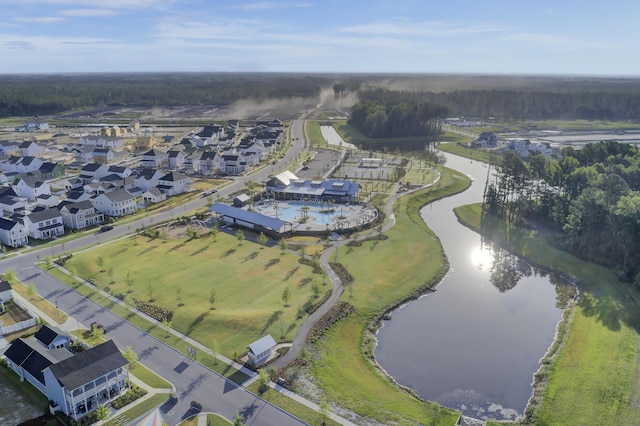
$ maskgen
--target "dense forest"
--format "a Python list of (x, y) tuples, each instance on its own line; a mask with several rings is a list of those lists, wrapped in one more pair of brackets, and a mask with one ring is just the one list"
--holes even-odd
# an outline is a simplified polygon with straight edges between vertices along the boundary
[(487, 118), (492, 117), (503, 120), (535, 119), (565, 119), (610, 120), (640, 120), (640, 93), (615, 90), (609, 91), (558, 91), (499, 89), (487, 90), (455, 90), (447, 92), (395, 91), (383, 89), (361, 91), (358, 96), (361, 102), (372, 101), (387, 105), (391, 104), (408, 103), (412, 104), (427, 103), (442, 105), (448, 108), (453, 115), (459, 116)]
[(78, 108), (112, 106), (150, 106), (213, 105), (228, 105), (240, 99), (251, 98), (257, 101), (268, 99), (280, 99), (294, 97), (316, 97), (320, 94), (321, 86), (328, 84), (326, 78), (300, 75), (264, 74), (194, 74), (179, 73), (175, 74), (120, 74), (112, 75), (102, 74), (3, 76), (0, 80), (0, 117), (13, 116), (56, 114)]
[(445, 107), (424, 103), (388, 103), (384, 104), (378, 101), (369, 100), (353, 105), (348, 123), (359, 130), (370, 138), (378, 138), (423, 136), (427, 137), (438, 134), (440, 130), (440, 120), (448, 115), (448, 111)]
[(560, 247), (585, 259), (603, 264), (616, 270), (620, 277), (640, 288), (640, 150), (632, 145), (608, 141), (595, 144), (590, 144), (579, 150), (564, 147), (560, 160), (539, 155), (533, 156), (527, 163), (513, 151), (507, 151), (496, 168), (495, 178), (488, 183), (485, 195), (485, 204), (490, 211), (513, 223), (519, 223), (527, 220), (550, 225), (562, 230), (564, 236), (556, 242)]

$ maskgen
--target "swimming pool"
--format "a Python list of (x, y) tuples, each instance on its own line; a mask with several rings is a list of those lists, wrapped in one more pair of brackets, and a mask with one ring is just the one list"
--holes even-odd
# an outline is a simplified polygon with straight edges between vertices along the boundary
[(304, 203), (293, 201), (280, 202), (271, 200), (266, 200), (256, 207), (258, 212), (265, 215), (278, 218), (285, 221), (293, 223), (298, 223), (303, 221), (306, 216), (308, 221), (317, 224), (327, 224), (331, 225), (337, 221), (341, 215), (346, 215), (346, 211), (347, 207), (324, 202), (310, 202)]

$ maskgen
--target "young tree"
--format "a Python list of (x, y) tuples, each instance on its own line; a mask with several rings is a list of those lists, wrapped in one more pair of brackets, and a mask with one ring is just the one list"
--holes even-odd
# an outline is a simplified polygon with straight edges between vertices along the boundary
[(326, 425), (326, 421), (329, 417), (330, 410), (329, 408), (329, 404), (327, 400), (323, 398), (320, 402), (319, 405), (320, 413), (322, 421), (322, 425)]
[(16, 275), (15, 271), (11, 269), (7, 269), (4, 274), (4, 279), (10, 282), (14, 282), (16, 279)]
[(288, 302), (290, 298), (291, 293), (287, 285), (283, 291), (282, 296), (281, 296), (285, 307), (287, 307), (289, 306)]
[(218, 359), (219, 345), (216, 339), (212, 339), (211, 341), (210, 348), (212, 355), (214, 359), (214, 365), (217, 365), (218, 363)]
[(132, 287), (134, 282), (131, 276), (130, 272), (127, 272), (126, 279), (125, 277), (125, 282), (128, 288), (127, 293), (132, 293), (133, 291)]
[(164, 318), (161, 322), (161, 327), (165, 334), (165, 338), (169, 336), (169, 329), (171, 326), (171, 322), (166, 318)]
[(96, 326), (93, 326), (90, 335), (90, 337), (95, 340), (98, 340), (103, 337), (104, 333), (104, 329)]
[(104, 422), (110, 415), (110, 409), (106, 406), (101, 404), (97, 407), (96, 414), (98, 420), (102, 422)]
[(236, 237), (239, 243), (239, 245), (241, 245), (245, 238), (245, 235), (243, 230), (242, 229), (238, 229), (236, 233)]
[(133, 366), (137, 361), (137, 355), (134, 350), (130, 346), (126, 346), (125, 350), (123, 353), (124, 358), (129, 362), (130, 366)]
[(217, 240), (217, 236), (219, 231), (218, 225), (216, 224), (214, 224), (210, 231), (212, 236), (213, 236), (214, 242), (218, 241)]
[(280, 249), (282, 255), (283, 254), (287, 248), (287, 243), (285, 239), (283, 238), (282, 238), (278, 241), (278, 245)]
[(300, 249), (300, 256), (302, 260), (305, 260), (306, 256), (306, 247), (304, 244)]
[(267, 372), (263, 369), (259, 369), (258, 371), (259, 377), (258, 376), (259, 388), (259, 393), (263, 393), (267, 390), (269, 382), (269, 376)]
[(314, 280), (312, 284), (312, 289), (314, 298), (318, 298), (320, 292), (320, 288), (318, 283)]
[(212, 288), (210, 292), (209, 301), (211, 305), (210, 310), (214, 310), (215, 309), (214, 305), (216, 301), (216, 294), (215, 289)]
[(178, 305), (179, 307), (185, 305), (182, 302), (181, 291), (181, 287), (178, 287), (176, 291), (177, 301), (178, 299)]
[(244, 426), (243, 417), (237, 412), (236, 411), (233, 422), (233, 426)]
[(32, 282), (28, 284), (27, 293), (31, 300), (33, 300), (33, 298), (36, 294), (36, 287), (34, 283)]
[(100, 272), (104, 272), (103, 265), (104, 267), (104, 259), (101, 255), (97, 257), (95, 261), (96, 261), (96, 265), (100, 268)]
[(262, 231), (258, 236), (257, 239), (258, 243), (263, 246), (267, 244), (268, 238)]
[(45, 257), (45, 263), (47, 267), (47, 268), (51, 268), (53, 264), (53, 260), (52, 256), (49, 255)]
[(113, 284), (115, 281), (114, 282), (113, 277), (114, 273), (113, 266), (110, 266), (107, 271), (110, 278), (110, 284)]

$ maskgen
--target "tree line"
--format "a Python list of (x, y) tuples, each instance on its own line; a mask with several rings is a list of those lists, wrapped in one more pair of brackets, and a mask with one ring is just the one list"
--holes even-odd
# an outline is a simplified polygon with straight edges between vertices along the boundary
[(551, 226), (561, 231), (561, 237), (555, 241), (557, 246), (584, 259), (605, 265), (616, 271), (620, 278), (640, 288), (640, 149), (631, 145), (608, 141), (587, 145), (582, 149), (564, 148), (559, 159), (536, 155), (525, 161), (514, 151), (507, 150), (487, 183), (484, 198), (485, 207), (491, 212), (502, 217), (510, 223), (521, 223), (531, 221)]
[(240, 99), (251, 98), (258, 101), (273, 98), (280, 99), (294, 97), (317, 97), (322, 87), (328, 84), (327, 79), (322, 77), (291, 74), (245, 74), (205, 73), (145, 74), (92, 74), (70, 75), (8, 75), (0, 77), (0, 117), (55, 114), (74, 109), (90, 107), (121, 106), (169, 106), (192, 105), (228, 105)]
[(505, 120), (540, 119), (576, 119), (599, 120), (640, 120), (640, 94), (636, 91), (611, 90), (603, 91), (586, 90), (580, 91), (546, 91), (538, 89), (534, 90), (496, 89), (468, 90), (455, 90), (447, 92), (419, 91), (396, 91), (384, 89), (365, 90), (359, 93), (360, 102), (372, 101), (387, 105), (406, 103), (412, 104), (427, 103), (445, 106), (453, 115), (471, 117), (493, 118)]
[(385, 103), (375, 100), (366, 100), (353, 105), (348, 123), (359, 130), (370, 138), (425, 136), (425, 138), (441, 133), (440, 120), (448, 115), (448, 110), (444, 107), (423, 102), (417, 103), (400, 102), (396, 103)]

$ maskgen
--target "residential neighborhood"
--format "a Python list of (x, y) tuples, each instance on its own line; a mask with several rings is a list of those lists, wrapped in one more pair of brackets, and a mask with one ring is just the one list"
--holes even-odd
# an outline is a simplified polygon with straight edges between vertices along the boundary
[(283, 144), (283, 123), (277, 119), (256, 121), (253, 127), (239, 128), (237, 120), (230, 120), (225, 124), (212, 124), (190, 130), (181, 139), (169, 135), (158, 139), (146, 129), (141, 129), (139, 121), (133, 121), (127, 126), (104, 126), (95, 131), (66, 136), (67, 143), (60, 143), (57, 138), (46, 123), (28, 122), (15, 131), (29, 133), (21, 140), (0, 140), (0, 219), (0, 241), (5, 247), (14, 248), (30, 244), (29, 240), (45, 240), (58, 237), (70, 231), (78, 231), (126, 216), (175, 196), (192, 191), (194, 179), (208, 179), (216, 177), (240, 175), (266, 162)]

